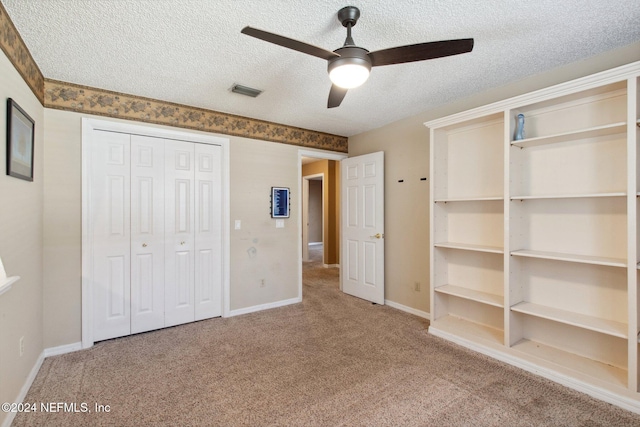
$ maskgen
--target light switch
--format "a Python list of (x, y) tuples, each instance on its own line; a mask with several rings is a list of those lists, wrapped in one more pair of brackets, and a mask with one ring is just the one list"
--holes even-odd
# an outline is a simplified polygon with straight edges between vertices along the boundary
[(235, 230), (240, 230), (241, 228), (241, 220), (235, 220)]
[(277, 219), (276, 222), (276, 228), (284, 228), (284, 220), (282, 219)]

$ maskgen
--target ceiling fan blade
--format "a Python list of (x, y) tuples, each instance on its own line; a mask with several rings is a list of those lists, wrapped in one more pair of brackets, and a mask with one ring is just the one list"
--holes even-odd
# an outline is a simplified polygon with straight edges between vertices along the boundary
[(241, 30), (241, 33), (287, 48), (321, 58), (327, 60), (334, 58), (341, 56), (340, 55), (322, 48), (282, 36), (272, 33), (247, 26)]
[(329, 95), (328, 101), (327, 108), (334, 108), (339, 106), (344, 98), (348, 90), (335, 85), (332, 85)]
[(467, 39), (462, 39), (422, 43), (397, 47), (371, 52), (368, 55), (372, 62), (372, 66), (379, 66), (419, 61), (438, 58), (470, 52), (474, 47), (474, 38)]

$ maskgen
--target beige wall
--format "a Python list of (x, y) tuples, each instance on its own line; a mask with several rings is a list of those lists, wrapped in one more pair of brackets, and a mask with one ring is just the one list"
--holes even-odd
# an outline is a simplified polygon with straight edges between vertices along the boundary
[(322, 230), (323, 226), (323, 205), (322, 201), (323, 197), (323, 181), (314, 179), (309, 181), (309, 190), (308, 211), (309, 218), (308, 239), (309, 243), (323, 242)]
[[(298, 199), (299, 186), (297, 176), (298, 147), (230, 136), (230, 221), (241, 220), (242, 230), (230, 230), (231, 265), (230, 306), (234, 310), (296, 298), (298, 294)], [(45, 348), (80, 342), (81, 335), (81, 119), (88, 116), (77, 113), (46, 109), (44, 114), (46, 127), (45, 206), (44, 242), (45, 302), (44, 306)], [(270, 191), (272, 186), (291, 187), (291, 217), (285, 220), (285, 229), (275, 229), (275, 220), (270, 217)]]
[[(42, 271), (43, 175), (44, 109), (5, 55), (0, 51), (0, 148), (0, 255), (9, 276), (19, 275), (22, 279), (12, 285), (12, 289), (0, 296), (0, 402), (14, 402), (43, 349), (43, 322), (42, 315), (43, 275)], [(13, 98), (36, 122), (35, 135), (34, 181), (30, 182), (6, 176), (6, 98)], [(19, 338), (24, 336), (24, 356), (19, 355)], [(0, 425), (6, 418), (7, 414), (0, 411)]]
[[(349, 138), (349, 157), (379, 151), (385, 151), (385, 299), (425, 312), (429, 310), (429, 209), (427, 201), (429, 197), (428, 182), (418, 180), (429, 175), (429, 133), (424, 122), (588, 75), (632, 62), (640, 60), (640, 42), (500, 87), (470, 97), (390, 124)], [(421, 283), (420, 292), (415, 291), (415, 282)], [(398, 183), (398, 179), (404, 179), (404, 183)]]
[(302, 176), (307, 176), (324, 173), (323, 187), (324, 207), (323, 234), (324, 252), (324, 264), (335, 265), (339, 264), (340, 254), (339, 250), (340, 240), (340, 228), (339, 224), (340, 212), (340, 163), (333, 160), (320, 160), (302, 166)]

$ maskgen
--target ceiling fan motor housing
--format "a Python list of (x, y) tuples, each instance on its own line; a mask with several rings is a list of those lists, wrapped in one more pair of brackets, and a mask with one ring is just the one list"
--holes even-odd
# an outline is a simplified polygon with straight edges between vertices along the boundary
[(358, 8), (354, 6), (346, 6), (338, 11), (338, 18), (344, 27), (346, 27), (351, 23), (351, 27), (355, 26), (360, 16), (360, 12)]

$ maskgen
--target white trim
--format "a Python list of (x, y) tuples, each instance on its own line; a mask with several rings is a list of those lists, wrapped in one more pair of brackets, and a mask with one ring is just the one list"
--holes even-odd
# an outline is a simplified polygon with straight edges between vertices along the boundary
[(340, 264), (323, 264), (323, 267), (326, 268), (340, 268)]
[(321, 245), (324, 243), (322, 242), (309, 242), (308, 245), (310, 246)]
[(231, 310), (228, 317), (231, 317), (266, 310), (281, 307), (302, 302), (301, 297), (297, 297), (286, 300), (279, 301), (271, 303), (262, 304), (244, 308), (239, 309)]
[(91, 253), (92, 248), (90, 215), (88, 202), (91, 196), (88, 175), (90, 169), (91, 149), (90, 142), (94, 131), (104, 131), (124, 133), (222, 146), (222, 187), (224, 208), (222, 225), (223, 247), (223, 283), (222, 296), (223, 317), (229, 317), (230, 309), (230, 165), (229, 142), (228, 138), (212, 135), (188, 132), (135, 124), (128, 121), (113, 121), (82, 117), (82, 124), (82, 348), (88, 348), (93, 346), (93, 299), (91, 281), (92, 274)]
[[(14, 401), (9, 403), (22, 403), (33, 383), (41, 367), (45, 357), (43, 351), (39, 356), (26, 379), (19, 393), (16, 397)], [(17, 413), (18, 412), (7, 412), (7, 415), (5, 419), (2, 424), (2, 427), (10, 427)]]
[(78, 342), (74, 343), (50, 348), (46, 348), (43, 353), (45, 358), (69, 353), (77, 351), (84, 349), (83, 348), (82, 342)]
[(433, 335), (447, 340), (469, 349), (488, 356), (531, 373), (545, 378), (598, 399), (635, 413), (640, 414), (640, 402), (631, 398), (594, 385), (563, 374), (555, 370), (541, 366), (523, 359), (460, 337), (460, 336), (429, 327), (428, 332)]
[(517, 96), (451, 115), (425, 122), (424, 125), (430, 128), (438, 128), (461, 122), (467, 120), (475, 119), (481, 116), (488, 116), (509, 109), (520, 107), (554, 98), (558, 98), (566, 95), (589, 89), (596, 86), (612, 83), (628, 79), (629, 75), (640, 72), (640, 61), (638, 61), (591, 75), (555, 85), (532, 92)]
[(298, 258), (298, 298), (302, 301), (302, 267), (303, 263), (302, 258), (302, 175), (302, 157), (310, 157), (320, 159), (334, 160), (339, 162), (349, 156), (345, 154), (327, 151), (302, 149), (298, 149), (297, 175), (297, 180), (299, 189), (297, 197), (298, 201), (298, 240), (297, 246)]
[(430, 320), (431, 316), (428, 312), (416, 309), (385, 299), (385, 305), (414, 315), (425, 319)]

